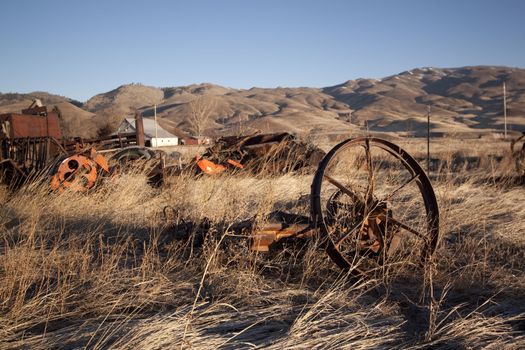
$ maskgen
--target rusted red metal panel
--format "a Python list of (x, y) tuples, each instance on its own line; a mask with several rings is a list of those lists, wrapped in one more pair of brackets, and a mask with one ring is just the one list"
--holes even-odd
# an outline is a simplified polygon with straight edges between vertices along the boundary
[(184, 138), (182, 141), (184, 145), (199, 145), (199, 141), (198, 139), (190, 138)]
[(43, 137), (49, 136), (58, 140), (61, 139), (61, 132), (58, 117), (56, 113), (50, 113), (46, 116), (10, 113), (0, 116), (1, 120), (9, 122), (7, 129), (9, 133), (8, 138)]

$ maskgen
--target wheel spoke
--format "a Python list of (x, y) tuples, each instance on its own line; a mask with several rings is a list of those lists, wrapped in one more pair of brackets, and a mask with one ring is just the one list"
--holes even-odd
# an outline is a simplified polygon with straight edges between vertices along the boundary
[(391, 199), (391, 198), (404, 188), (419, 178), (419, 174), (415, 175), (414, 175), (408, 180), (391, 192), (389, 194), (379, 201), (380, 202), (384, 202)]
[(346, 187), (338, 181), (331, 177), (325, 174), (322, 176), (330, 183), (335, 186), (344, 193), (351, 197), (355, 202), (362, 203), (363, 199), (358, 194), (351, 190)]
[(345, 240), (351, 236), (357, 228), (362, 228), (363, 224), (364, 224), (364, 220), (359, 223), (355, 224), (354, 226), (349, 229), (348, 233), (347, 233), (342, 237), (337, 240), (334, 244), (337, 247), (335, 248), (339, 248), (340, 244)]
[(365, 139), (365, 149), (367, 166), (368, 174), (368, 180), (366, 193), (365, 198), (366, 204), (370, 200), (368, 199), (373, 198), (374, 184), (374, 178), (373, 169), (372, 158), (369, 138)]
[(387, 222), (390, 222), (399, 227), (411, 233), (424, 240), (426, 240), (427, 239), (426, 235), (423, 234), (417, 230), (410, 226), (390, 216), (382, 215)]

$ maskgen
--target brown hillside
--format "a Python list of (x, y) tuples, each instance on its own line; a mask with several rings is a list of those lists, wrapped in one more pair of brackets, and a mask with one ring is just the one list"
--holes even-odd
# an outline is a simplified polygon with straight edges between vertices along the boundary
[(87, 110), (102, 115), (124, 114), (126, 115), (133, 114), (136, 109), (144, 108), (152, 105), (156, 103), (160, 103), (164, 98), (164, 94), (162, 90), (158, 88), (150, 87), (139, 84), (132, 84), (128, 85), (124, 85), (106, 93), (98, 94), (87, 101), (83, 107)]
[(99, 128), (115, 129), (122, 119), (138, 111), (145, 116), (153, 116), (153, 105), (157, 104), (157, 114), (163, 123), (190, 133), (200, 133), (209, 135), (285, 131), (303, 134), (327, 135), (334, 134), (354, 134), (369, 131), (421, 136), (425, 134), (427, 109), (430, 105), (433, 131), (450, 134), (459, 133), (479, 134), (503, 130), (503, 113), (502, 84), (506, 81), (508, 125), (509, 130), (525, 130), (525, 69), (502, 67), (479, 66), (447, 69), (431, 68), (418, 68), (381, 79), (363, 79), (351, 80), (339, 85), (323, 88), (269, 88), (233, 89), (211, 84), (197, 84), (180, 87), (159, 88), (135, 84), (124, 85), (106, 93), (99, 94), (88, 100), (84, 105), (64, 97), (44, 93), (22, 94), (0, 94), (0, 112), (17, 111), (27, 106), (37, 94), (48, 106), (58, 104), (63, 112), (64, 127), (68, 135), (93, 136)]
[(505, 80), (507, 88), (508, 124), (510, 129), (523, 129), (525, 125), (525, 70), (505, 67), (464, 67), (466, 68), (447, 69), (425, 68), (408, 71), (379, 80), (366, 80), (350, 81), (344, 84), (323, 89), (327, 93), (348, 104), (355, 111), (351, 114), (360, 124), (368, 119), (370, 129), (378, 131), (406, 131), (421, 132), (420, 125), (426, 123), (427, 106), (430, 104), (434, 130), (450, 133), (457, 132), (475, 132), (483, 130), (503, 130), (503, 112), (502, 85)]

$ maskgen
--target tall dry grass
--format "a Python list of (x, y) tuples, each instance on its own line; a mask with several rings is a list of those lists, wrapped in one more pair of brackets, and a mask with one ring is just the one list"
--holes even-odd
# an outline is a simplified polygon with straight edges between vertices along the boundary
[[(432, 175), (440, 206), (442, 242), (426, 275), (424, 269), (405, 266), (385, 269), (367, 278), (356, 279), (341, 272), (328, 258), (315, 239), (305, 242), (285, 242), (269, 254), (250, 252), (247, 240), (231, 230), (232, 223), (249, 219), (262, 224), (270, 211), (279, 210), (308, 214), (311, 176), (290, 174), (274, 177), (253, 177), (249, 175), (206, 177), (181, 176), (171, 178), (163, 188), (151, 188), (144, 173), (138, 172), (106, 181), (87, 194), (49, 192), (45, 183), (27, 185), (14, 195), (0, 188), (1, 209), (0, 216), (0, 349), (95, 348), (143, 349), (166, 348), (380, 348), (435, 349), (478, 348), (525, 348), (525, 278), (524, 274), (525, 188), (512, 184), (508, 161), (487, 156), (474, 166), (462, 166), (464, 155), (451, 147), (440, 153)], [(164, 206), (172, 206), (176, 222), (206, 223), (210, 230), (204, 234), (196, 230), (184, 239), (162, 220)]]

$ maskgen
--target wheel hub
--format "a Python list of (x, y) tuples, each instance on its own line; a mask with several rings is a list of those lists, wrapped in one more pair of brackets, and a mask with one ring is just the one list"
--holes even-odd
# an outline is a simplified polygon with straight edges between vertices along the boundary
[(386, 202), (379, 202), (375, 199), (370, 200), (366, 207), (362, 201), (357, 200), (342, 202), (344, 194), (340, 191), (336, 191), (327, 204), (327, 213), (328, 225), (342, 237), (346, 235), (353, 235), (352, 239), (347, 240), (353, 242), (354, 248), (362, 254), (375, 255), (380, 255), (398, 230), (396, 226), (388, 222), (388, 218), (392, 218), (392, 212), (387, 206)]

